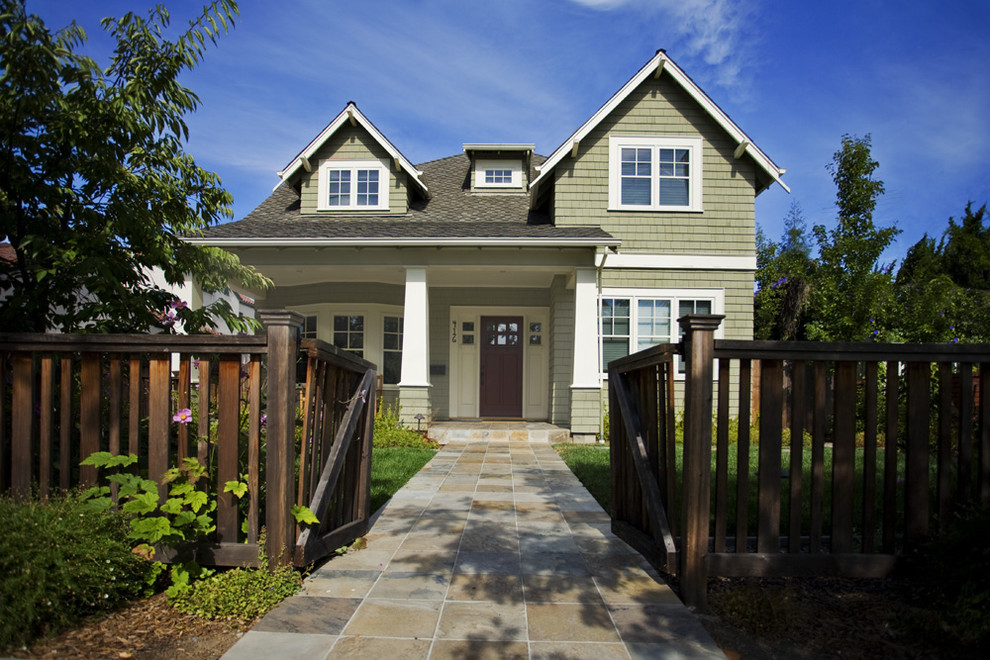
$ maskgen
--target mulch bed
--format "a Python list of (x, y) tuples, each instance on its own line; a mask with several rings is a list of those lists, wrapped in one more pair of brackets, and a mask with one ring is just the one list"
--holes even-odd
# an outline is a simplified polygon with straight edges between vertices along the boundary
[(53, 637), (39, 640), (26, 649), (9, 649), (4, 652), (7, 656), (25, 658), (72, 658), (85, 659), (134, 658), (161, 660), (180, 658), (195, 660), (218, 658), (230, 648), (249, 626), (238, 623), (211, 621), (180, 613), (168, 604), (163, 593), (110, 614), (86, 620), (79, 626)]

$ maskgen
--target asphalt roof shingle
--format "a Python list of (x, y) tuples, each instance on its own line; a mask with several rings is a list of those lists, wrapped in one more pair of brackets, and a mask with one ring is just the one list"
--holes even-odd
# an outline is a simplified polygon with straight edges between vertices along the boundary
[[(299, 194), (289, 184), (283, 184), (242, 220), (208, 228), (203, 235), (207, 239), (297, 238), (348, 239), (431, 238), (435, 237), (476, 239), (525, 238), (576, 238), (609, 239), (610, 235), (598, 227), (555, 227), (545, 212), (530, 211), (528, 193), (472, 193), (469, 189), (469, 159), (464, 153), (418, 165), (422, 178), (432, 195), (431, 199), (414, 199), (405, 215), (301, 214)], [(533, 155), (534, 163), (542, 162), (545, 158)]]

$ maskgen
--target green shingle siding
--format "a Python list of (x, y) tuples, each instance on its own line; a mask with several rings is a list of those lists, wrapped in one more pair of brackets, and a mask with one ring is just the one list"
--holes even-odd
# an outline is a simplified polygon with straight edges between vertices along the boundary
[[(325, 213), (346, 216), (348, 212), (329, 211), (323, 212), (317, 211), (319, 190), (319, 164), (326, 159), (347, 160), (380, 160), (388, 164), (389, 178), (389, 214), (405, 214), (408, 210), (408, 194), (405, 171), (395, 170), (395, 165), (388, 153), (370, 134), (361, 127), (343, 126), (325, 142), (310, 161), (313, 169), (312, 173), (302, 172), (300, 196), (300, 209), (302, 214)], [(386, 213), (379, 211), (375, 215), (381, 215)]]
[[(738, 256), (755, 254), (754, 207), (755, 165), (749, 158), (735, 159), (733, 153), (736, 146), (719, 126), (678, 86), (663, 76), (658, 82), (650, 78), (632, 93), (581, 142), (577, 159), (566, 157), (555, 169), (554, 219), (557, 226), (598, 225), (623, 241), (622, 251), (672, 254), (713, 253)], [(609, 134), (672, 136), (701, 136), (703, 140), (703, 213), (637, 212), (608, 211), (609, 165)], [(712, 236), (719, 238), (713, 246)]]

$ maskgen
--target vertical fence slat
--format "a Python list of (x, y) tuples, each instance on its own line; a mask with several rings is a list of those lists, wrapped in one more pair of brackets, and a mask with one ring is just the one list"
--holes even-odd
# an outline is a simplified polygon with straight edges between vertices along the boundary
[(9, 487), (10, 474), (8, 453), (11, 448), (8, 440), (7, 425), (7, 409), (6, 405), (7, 373), (8, 368), (6, 351), (0, 351), (0, 492), (6, 492)]
[(233, 493), (224, 492), (224, 485), (229, 481), (239, 481), (238, 468), (240, 380), (240, 355), (222, 355), (219, 364), (217, 406), (218, 410), (217, 421), (217, 535), (220, 542), (236, 542), (238, 533), (238, 517), (237, 504)]
[(53, 431), (53, 421), (54, 357), (50, 355), (44, 355), (41, 359), (41, 374), (39, 410), (39, 487), (41, 499), (47, 500), (51, 486)]
[(797, 360), (791, 364), (791, 388), (790, 447), (790, 489), (789, 498), (790, 516), (788, 536), (788, 550), (791, 554), (800, 552), (801, 548), (803, 501), (803, 455), (806, 394), (806, 366), (804, 361)]
[(899, 362), (889, 360), (886, 364), (886, 382), (885, 395), (886, 421), (884, 447), (884, 483), (882, 541), (882, 551), (889, 554), (894, 553), (897, 527), (897, 462), (899, 399)]
[(32, 471), (31, 451), (33, 436), (33, 400), (34, 362), (32, 353), (15, 353), (13, 359), (11, 421), (11, 484), (13, 497), (24, 498), (29, 496), (31, 491)]
[(208, 453), (209, 449), (211, 396), (211, 355), (199, 355), (198, 366), (199, 383), (198, 396), (197, 437), (197, 456), (201, 464), (207, 465), (209, 461)]
[[(180, 354), (177, 381), (176, 404), (178, 410), (191, 409), (190, 397), (191, 383), (191, 356), (184, 354)], [(189, 456), (189, 433), (188, 424), (179, 424), (177, 431), (177, 461), (181, 463), (183, 459)]]
[(140, 428), (142, 401), (142, 390), (141, 359), (140, 355), (132, 355), (129, 360), (128, 375), (128, 453), (134, 455), (139, 455), (140, 439)]
[(308, 504), (305, 498), (306, 494), (305, 487), (307, 480), (311, 480), (310, 471), (314, 468), (309, 463), (309, 455), (312, 451), (312, 447), (314, 439), (314, 425), (317, 419), (314, 411), (315, 399), (316, 375), (317, 365), (323, 366), (323, 362), (317, 362), (315, 356), (309, 356), (307, 360), (307, 370), (303, 401), (305, 406), (301, 412), (303, 420), (300, 453), (300, 464), (297, 489), (296, 502), (300, 506)]
[(715, 497), (714, 553), (724, 553), (726, 549), (727, 521), (728, 513), (728, 456), (729, 438), (730, 370), (731, 360), (724, 359), (719, 361), (717, 417)]
[(665, 423), (665, 441), (667, 448), (667, 455), (672, 459), (667, 463), (664, 483), (665, 491), (662, 491), (664, 505), (668, 515), (668, 526), (672, 536), (676, 536), (679, 532), (680, 527), (679, 514), (675, 505), (678, 485), (678, 473), (676, 461), (676, 410), (674, 378), (675, 364), (672, 358), (662, 363), (662, 377), (665, 383), (665, 400), (666, 404)]
[(938, 436), (936, 490), (937, 509), (940, 528), (947, 523), (953, 496), (952, 479), (953, 468), (952, 463), (952, 429), (953, 407), (952, 385), (953, 381), (952, 364), (947, 362), (941, 362), (938, 366), (938, 385), (939, 389), (938, 406)]
[(907, 396), (907, 433), (905, 483), (905, 540), (909, 543), (916, 543), (927, 535), (930, 510), (929, 502), (930, 492), (929, 475), (930, 369), (928, 363), (910, 362), (907, 366), (908, 391)]
[(740, 366), (738, 408), (739, 423), (738, 427), (736, 468), (737, 470), (735, 538), (735, 552), (740, 553), (747, 552), (748, 519), (749, 505), (749, 467), (752, 364), (749, 359), (739, 361)]
[(878, 363), (869, 361), (865, 366), (865, 390), (864, 394), (865, 414), (863, 463), (863, 481), (862, 552), (871, 554), (875, 549), (876, 511), (876, 467), (878, 408)]
[(816, 361), (815, 365), (814, 378), (814, 400), (811, 471), (811, 489), (809, 547), (812, 553), (821, 552), (822, 548), (824, 497), (824, 451), (827, 417), (826, 403), (827, 387), (825, 365), (824, 361)]
[(971, 499), (973, 491), (972, 477), (973, 443), (973, 388), (974, 380), (972, 363), (959, 363), (960, 390), (958, 444), (957, 491), (957, 497), (960, 502), (966, 502)]
[(72, 468), (70, 464), (72, 429), (72, 360), (70, 356), (62, 356), (60, 363), (60, 377), (59, 400), (60, 413), (59, 432), (59, 487), (64, 491), (68, 490), (72, 482), (71, 478)]
[[(80, 371), (80, 462), (95, 452), (100, 451), (101, 422), (100, 407), (100, 396), (102, 387), (101, 358), (99, 354), (87, 353), (82, 356)], [(90, 486), (96, 483), (97, 475), (97, 468), (83, 465), (80, 469), (80, 483), (85, 486)]]
[(248, 401), (249, 415), (248, 446), (248, 532), (247, 539), (248, 543), (257, 543), (260, 529), (260, 446), (261, 424), (261, 361), (259, 355), (253, 354), (249, 366)]
[(840, 361), (836, 366), (834, 396), (834, 422), (833, 454), (831, 549), (832, 553), (847, 553), (853, 550), (853, 526), (855, 483), (855, 449), (857, 389), (856, 380), (856, 362)]
[(779, 360), (762, 360), (760, 367), (760, 430), (758, 454), (759, 458), (758, 475), (758, 507), (759, 515), (758, 522), (757, 551), (761, 553), (775, 553), (780, 551), (780, 522), (782, 413), (783, 407), (783, 363)]
[(108, 356), (109, 361), (108, 370), (108, 407), (109, 411), (108, 430), (108, 451), (117, 456), (120, 452), (122, 434), (121, 429), (121, 407), (122, 368), (120, 359), (116, 356)]
[(979, 436), (979, 473), (978, 477), (979, 493), (979, 501), (984, 504), (990, 503), (990, 363), (981, 363), (980, 368), (980, 423)]
[(169, 455), (170, 395), (170, 356), (153, 355), (149, 360), (148, 425), (148, 469), (149, 479), (159, 483), (159, 495), (163, 503), (167, 493), (167, 487), (160, 482), (168, 468)]

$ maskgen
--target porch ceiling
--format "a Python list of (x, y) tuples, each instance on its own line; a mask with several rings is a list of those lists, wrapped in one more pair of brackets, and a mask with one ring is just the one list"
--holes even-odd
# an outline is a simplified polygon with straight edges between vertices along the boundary
[[(549, 267), (538, 268), (486, 266), (470, 267), (437, 266), (428, 268), (428, 282), (431, 287), (461, 287), (538, 288), (549, 287), (555, 274), (566, 274), (566, 270)], [(277, 288), (329, 282), (346, 283), (372, 282), (399, 285), (405, 285), (406, 270), (402, 266), (371, 266), (281, 265), (258, 268), (272, 280)]]

